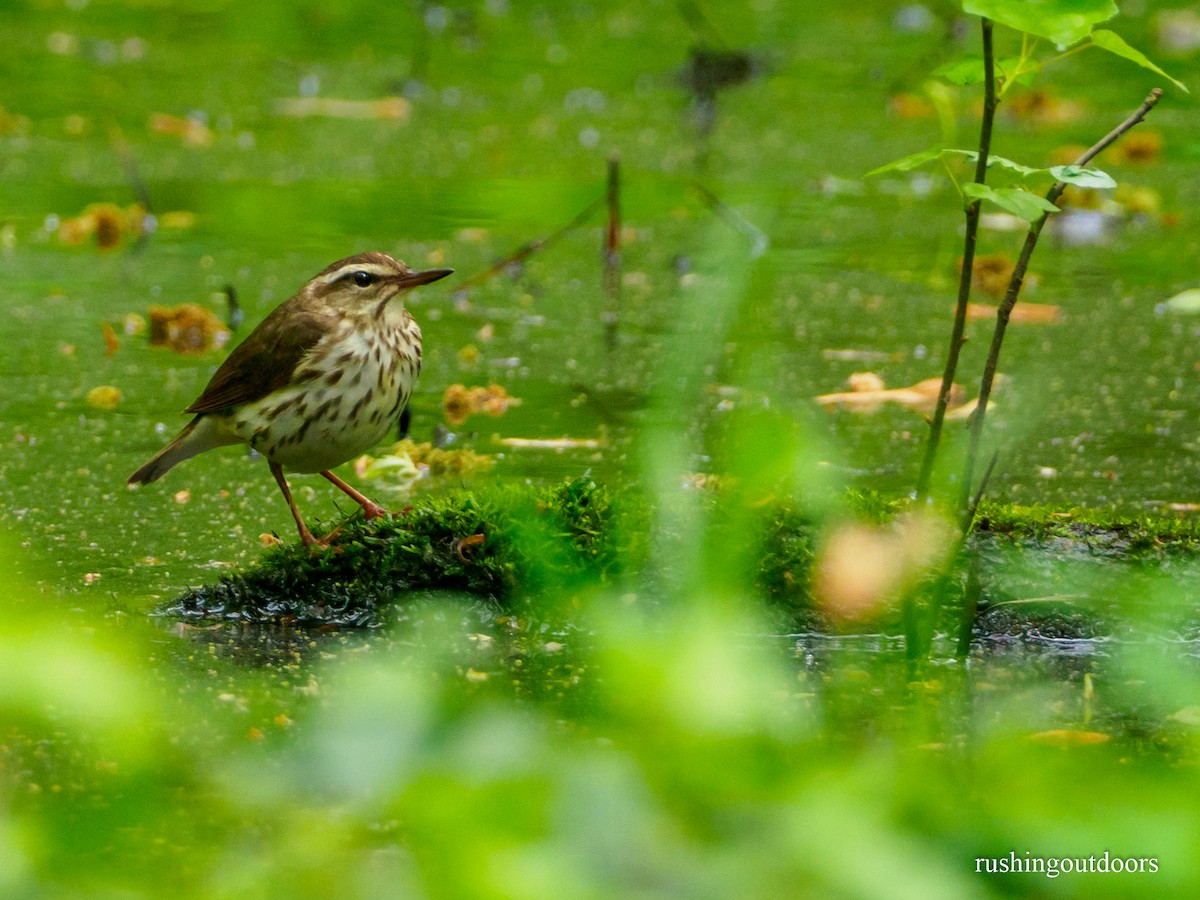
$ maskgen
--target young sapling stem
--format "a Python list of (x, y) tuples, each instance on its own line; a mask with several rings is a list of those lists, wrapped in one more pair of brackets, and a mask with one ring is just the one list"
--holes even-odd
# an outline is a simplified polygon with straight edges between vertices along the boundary
[[(970, 511), (971, 515), (964, 514), (964, 530), (970, 527), (975, 505), (969, 503), (974, 468), (1003, 340), (1011, 313), (1017, 301), (1032, 254), (1050, 214), (1046, 212), (1030, 226), (1002, 302), (999, 306), (991, 344), (981, 379), (977, 406), (970, 420), (970, 436), (962, 483), (962, 509)], [(1155, 88), (1135, 111), (1076, 160), (1074, 166), (1083, 167), (1137, 124), (1141, 122), (1162, 96), (1162, 89)], [(1045, 199), (1055, 204), (1067, 186), (1065, 182), (1058, 181), (1046, 192)]]

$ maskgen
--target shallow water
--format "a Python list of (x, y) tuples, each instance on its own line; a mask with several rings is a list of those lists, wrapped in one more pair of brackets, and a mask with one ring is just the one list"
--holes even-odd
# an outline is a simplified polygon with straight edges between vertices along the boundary
[[(961, 218), (946, 184), (918, 179), (857, 180), (871, 166), (940, 140), (936, 119), (889, 114), (889, 95), (918, 88), (924, 59), (949, 53), (938, 30), (898, 31), (877, 9), (806, 15), (767, 3), (754, 19), (722, 22), (726, 44), (751, 50), (762, 75), (721, 95), (713, 134), (705, 146), (681, 83), (689, 26), (621, 3), (601, 15), (602, 53), (582, 7), (554, 13), (501, 3), (468, 13), (427, 34), (404, 19), (365, 42), (348, 7), (306, 12), (296, 23), (268, 9), (244, 17), (207, 3), (121, 15), (92, 4), (70, 13), (24, 4), (0, 14), (15, 49), (0, 65), (0, 75), (23, 89), (4, 103), (17, 120), (3, 136), (5, 314), (0, 322), (1, 524), (20, 539), (29, 572), (84, 601), (139, 606), (255, 558), (261, 532), (291, 538), (291, 522), (263, 463), (231, 448), (185, 464), (161, 482), (131, 493), (123, 479), (185, 421), (177, 413), (199, 393), (222, 352), (185, 359), (131, 336), (107, 359), (100, 326), (159, 303), (202, 302), (221, 314), (220, 288), (235, 284), (251, 326), (332, 258), (377, 246), (419, 265), (450, 265), (467, 278), (527, 241), (552, 234), (603, 192), (607, 156), (621, 155), (625, 241), (615, 343), (606, 340), (600, 251), (602, 214), (511, 271), (463, 294), (448, 280), (409, 298), (426, 334), (426, 366), (414, 404), (414, 438), (432, 438), (447, 385), (500, 383), (524, 402), (500, 419), (474, 418), (459, 430), (459, 445), (498, 455), (492, 479), (551, 481), (589, 471), (604, 481), (636, 476), (644, 464), (640, 430), (662, 414), (652, 395), (673, 396), (691, 470), (712, 468), (710, 437), (730, 408), (764, 406), (811, 423), (837, 481), (899, 493), (911, 489), (925, 427), (919, 414), (894, 407), (871, 416), (818, 412), (812, 399), (868, 368), (896, 387), (939, 374), (952, 301)], [(1179, 225), (1136, 219), (1115, 225), (1103, 246), (1043, 245), (1034, 261), (1039, 283), (1028, 299), (1062, 306), (1063, 324), (1013, 326), (1001, 368), (1007, 376), (989, 424), (1000, 457), (990, 491), (1007, 500), (1143, 509), (1194, 500), (1198, 484), (1195, 322), (1160, 311), (1162, 300), (1194, 282), (1195, 237), (1188, 220), (1198, 195), (1188, 100), (1171, 95), (1150, 118), (1166, 149), (1153, 166), (1109, 165), (1119, 180), (1156, 189)], [(996, 151), (1035, 163), (1061, 143), (1091, 141), (1135, 105), (1151, 82), (1137, 70), (1086, 54), (1057, 70), (1055, 87), (1083, 104), (1082, 118), (1054, 128), (1004, 120)], [(196, 224), (109, 251), (59, 245), (52, 225), (95, 202), (133, 203), (138, 190), (122, 165), (113, 131), (118, 128), (156, 213), (191, 211)], [(376, 98), (404, 91), (412, 103), (407, 120), (296, 118), (278, 114), (280, 97)], [(660, 362), (665, 340), (682, 328), (697, 332), (696, 377), (681, 378), (677, 396)], [(194, 146), (148, 127), (153, 114), (192, 115), (210, 129), (211, 146)], [(602, 448), (559, 452), (505, 449), (494, 437), (601, 439)], [(706, 206), (690, 183), (697, 178), (770, 242), (754, 259), (754, 236)], [(296, 478), (301, 506), (317, 520), (338, 516), (325, 483)], [(110, 383), (123, 393), (115, 411), (89, 407), (87, 390)], [(962, 371), (977, 371), (988, 332), (973, 323)], [(1018, 235), (985, 233), (981, 252), (1016, 248)], [(420, 85), (409, 81), (411, 52), (428, 53)], [(973, 127), (965, 107), (957, 140), (968, 144)], [(372, 483), (384, 503), (405, 500)], [(1191, 61), (1170, 61), (1186, 78)]]

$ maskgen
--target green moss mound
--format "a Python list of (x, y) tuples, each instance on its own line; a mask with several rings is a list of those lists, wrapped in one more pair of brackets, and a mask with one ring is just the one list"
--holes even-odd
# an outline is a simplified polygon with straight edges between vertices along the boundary
[(297, 542), (269, 550), (254, 568), (187, 592), (161, 609), (160, 613), (191, 619), (306, 625), (375, 625), (384, 620), (387, 608), (405, 595), (429, 590), (466, 592), (503, 608), (553, 587), (561, 589), (610, 578), (638, 560), (639, 552), (621, 536), (630, 533), (630, 517), (645, 512), (644, 503), (615, 503), (612, 493), (585, 478), (543, 489), (511, 489), (424, 499), (391, 519), (349, 522), (331, 549), (313, 554)]
[[(651, 572), (648, 546), (663, 539), (652, 502), (636, 490), (613, 491), (582, 477), (547, 488), (516, 487), (424, 498), (393, 519), (349, 522), (331, 551), (311, 553), (297, 543), (270, 549), (253, 568), (183, 594), (160, 609), (161, 614), (192, 620), (304, 626), (374, 626), (427, 592), (460, 592), (502, 613), (569, 601), (579, 593), (635, 575), (645, 583), (675, 584), (690, 573), (670, 571), (670, 553), (656, 552)], [(1092, 637), (1112, 632), (1103, 598), (1064, 598), (1055, 584), (1064, 561), (1092, 560), (1140, 571), (1200, 557), (1200, 526), (1194, 520), (1120, 517), (1109, 513), (985, 504), (958, 568), (940, 583), (937, 600), (946, 629), (953, 627), (962, 600), (967, 560), (979, 557), (984, 575), (976, 631), (980, 637), (1037, 633), (1054, 637)], [(750, 542), (751, 580), (785, 631), (827, 630), (830, 626), (812, 601), (809, 574), (823, 531), (801, 507), (785, 499), (756, 510), (751, 534), (736, 537)], [(873, 494), (848, 494), (846, 512), (858, 521), (886, 524), (905, 504)], [(694, 500), (711, 522), (721, 522), (726, 505), (741, 502), (717, 492), (701, 492)], [(987, 577), (1015, 555), (1027, 560), (1028, 582), (1015, 584)], [(885, 616), (869, 624), (885, 631), (897, 623)], [(718, 540), (705, 552), (723, 551)], [(1027, 602), (1044, 594), (1047, 602)]]

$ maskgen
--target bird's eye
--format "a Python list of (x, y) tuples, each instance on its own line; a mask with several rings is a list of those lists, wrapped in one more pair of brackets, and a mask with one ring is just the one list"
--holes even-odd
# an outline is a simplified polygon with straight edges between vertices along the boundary
[(368, 272), (364, 271), (356, 271), (352, 276), (354, 283), (361, 288), (365, 288), (373, 284), (376, 280), (375, 276)]

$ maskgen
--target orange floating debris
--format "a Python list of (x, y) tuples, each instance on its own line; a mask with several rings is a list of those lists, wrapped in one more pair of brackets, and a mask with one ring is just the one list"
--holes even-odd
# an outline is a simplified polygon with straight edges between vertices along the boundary
[[(997, 297), (1003, 296), (1007, 290), (1016, 263), (1008, 256), (1001, 253), (976, 256), (972, 270), (972, 282), (977, 288), (990, 296)], [(961, 258), (957, 266), (961, 272), (962, 266)]]
[(1124, 136), (1122, 140), (1106, 151), (1106, 156), (1118, 162), (1144, 165), (1157, 162), (1163, 152), (1164, 140), (1161, 133), (1153, 130), (1143, 130), (1139, 129)]
[(1086, 112), (1085, 107), (1077, 101), (1061, 99), (1041, 90), (1030, 90), (1015, 94), (1004, 105), (1005, 112), (1015, 119), (1032, 122), (1038, 125), (1061, 125), (1082, 119)]
[(446, 389), (443, 400), (444, 411), (447, 421), (453, 425), (460, 425), (471, 415), (482, 413), (495, 417), (503, 415), (509, 407), (520, 405), (520, 399), (511, 397), (503, 386), (494, 384), (487, 387), (476, 386), (468, 388), (461, 384), (453, 384)]
[(1093, 745), (1108, 742), (1111, 736), (1098, 732), (1067, 729), (1053, 729), (1029, 735), (1029, 740), (1063, 748)]
[(156, 133), (180, 138), (187, 146), (202, 147), (210, 146), (214, 140), (214, 134), (199, 118), (183, 117), (162, 113), (152, 115), (149, 124), (150, 129)]
[(150, 322), (150, 345), (167, 347), (180, 354), (191, 355), (203, 353), (213, 348), (222, 346), (229, 341), (230, 330), (212, 311), (196, 304), (185, 304), (177, 307), (153, 306), (147, 311)]
[[(1009, 319), (1009, 323), (1038, 324), (1056, 324), (1062, 321), (1061, 309), (1058, 305), (1019, 302), (1012, 309)], [(997, 314), (997, 307), (989, 304), (969, 303), (967, 309), (967, 319), (972, 320), (995, 319)]]
[(100, 249), (106, 250), (116, 248), (126, 236), (139, 237), (143, 233), (146, 214), (145, 209), (136, 203), (125, 209), (111, 203), (98, 203), (87, 206), (80, 215), (62, 220), (57, 231), (59, 242), (73, 247), (93, 238)]
[(935, 108), (929, 99), (921, 95), (910, 93), (900, 93), (889, 97), (888, 104), (891, 113), (899, 118), (930, 118), (936, 114)]
[(375, 100), (356, 100), (314, 97), (281, 98), (275, 103), (276, 112), (282, 115), (296, 117), (322, 117), (348, 119), (386, 119), (406, 121), (411, 113), (411, 103), (403, 97), (391, 96)]
[(120, 390), (110, 385), (103, 385), (92, 388), (88, 392), (86, 398), (88, 405), (98, 409), (111, 410), (116, 408), (122, 397)]
[[(821, 395), (814, 399), (825, 408), (839, 407), (861, 413), (877, 412), (885, 402), (896, 403), (919, 412), (930, 412), (935, 408), (942, 378), (932, 376), (908, 387), (891, 389), (875, 387)], [(964, 392), (961, 386), (953, 384), (950, 397), (950, 407), (962, 405)], [(851, 386), (881, 383), (868, 380), (864, 376), (874, 373), (856, 373), (851, 379)]]
[(107, 322), (102, 322), (102, 330), (105, 347), (105, 354), (106, 358), (112, 358), (120, 347), (120, 340), (111, 324)]

